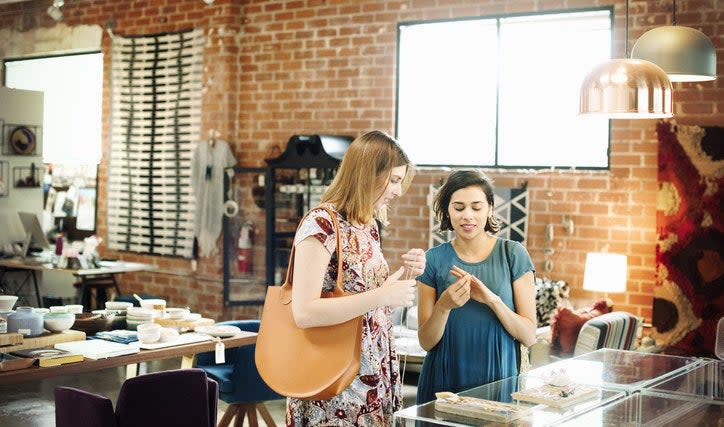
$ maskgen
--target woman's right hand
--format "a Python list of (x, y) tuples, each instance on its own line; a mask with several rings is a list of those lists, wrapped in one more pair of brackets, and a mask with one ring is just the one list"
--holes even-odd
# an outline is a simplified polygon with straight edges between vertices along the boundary
[(466, 274), (453, 283), (444, 291), (442, 293), (436, 303), (448, 311), (463, 306), (471, 297), (471, 276)]
[(394, 273), (390, 275), (379, 289), (382, 291), (383, 298), (382, 305), (384, 306), (397, 307), (411, 307), (414, 303), (416, 292), (416, 282), (414, 279), (402, 280), (400, 279), (405, 272), (405, 267), (402, 267)]

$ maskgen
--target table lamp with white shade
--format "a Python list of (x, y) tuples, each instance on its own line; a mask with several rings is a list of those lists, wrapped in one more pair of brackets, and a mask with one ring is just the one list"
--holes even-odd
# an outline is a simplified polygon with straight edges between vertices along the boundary
[(583, 285), (583, 289), (594, 292), (603, 292), (605, 298), (608, 298), (608, 293), (620, 293), (625, 292), (627, 280), (627, 259), (626, 255), (621, 254), (597, 252), (589, 252), (586, 257)]

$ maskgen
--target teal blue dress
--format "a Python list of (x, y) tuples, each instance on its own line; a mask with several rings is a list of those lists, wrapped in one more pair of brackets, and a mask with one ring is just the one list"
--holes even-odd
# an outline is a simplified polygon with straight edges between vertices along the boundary
[[(461, 307), (451, 310), (441, 340), (426, 354), (418, 381), (417, 404), (421, 404), (435, 399), (435, 393), (442, 391), (458, 392), (518, 374), (517, 355), (518, 342), (506, 331), (493, 311), (486, 305), (471, 299)], [(510, 308), (514, 310), (512, 282), (529, 271), (534, 271), (533, 263), (526, 249), (518, 242), (498, 238), (489, 257), (479, 263), (468, 263), (460, 259), (448, 241), (426, 251), (426, 269), (416, 280), (435, 288), (437, 299), (457, 278), (449, 272), (454, 264), (478, 278)]]

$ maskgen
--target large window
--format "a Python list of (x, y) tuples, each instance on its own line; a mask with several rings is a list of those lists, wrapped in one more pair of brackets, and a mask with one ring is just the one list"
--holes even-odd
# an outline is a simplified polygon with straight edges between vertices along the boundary
[(609, 164), (609, 123), (606, 118), (578, 116), (579, 88), (584, 76), (597, 64), (611, 58), (612, 28), (612, 8), (600, 8), (592, 10), (491, 17), (446, 21), (400, 23), (398, 27), (398, 83), (396, 135), (414, 162), (420, 165), (518, 167), (608, 168)]
[(88, 53), (35, 58), (9, 59), (4, 60), (6, 85), (9, 88), (44, 91), (43, 162), (57, 164), (86, 164), (97, 165), (101, 157), (101, 146), (103, 63), (102, 53)]
[(95, 233), (96, 213), (97, 169), (101, 158), (102, 146), (102, 112), (103, 56), (98, 52), (43, 57), (10, 59), (4, 60), (6, 86), (12, 88), (39, 91), (43, 92), (42, 160), (47, 166), (45, 178), (50, 180), (45, 188), (44, 210), (48, 213), (45, 217), (54, 219), (53, 226), (73, 240), (81, 239)]

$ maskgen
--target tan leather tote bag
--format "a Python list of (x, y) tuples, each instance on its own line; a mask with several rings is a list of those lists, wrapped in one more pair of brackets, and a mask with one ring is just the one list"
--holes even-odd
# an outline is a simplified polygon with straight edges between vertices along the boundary
[[(294, 256), (294, 247), (292, 247), (285, 283), (280, 286), (268, 286), (256, 343), (255, 362), (260, 375), (270, 388), (283, 396), (311, 400), (323, 400), (337, 395), (350, 385), (359, 370), (361, 346), (362, 324), (362, 315), (337, 325), (300, 329), (293, 320), (291, 303)], [(337, 287), (331, 292), (322, 292), (322, 298), (332, 298), (345, 295), (342, 286), (343, 258), (340, 241), (340, 229), (335, 213), (323, 206), (314, 209), (323, 209), (329, 213), (335, 227), (338, 267)]]

